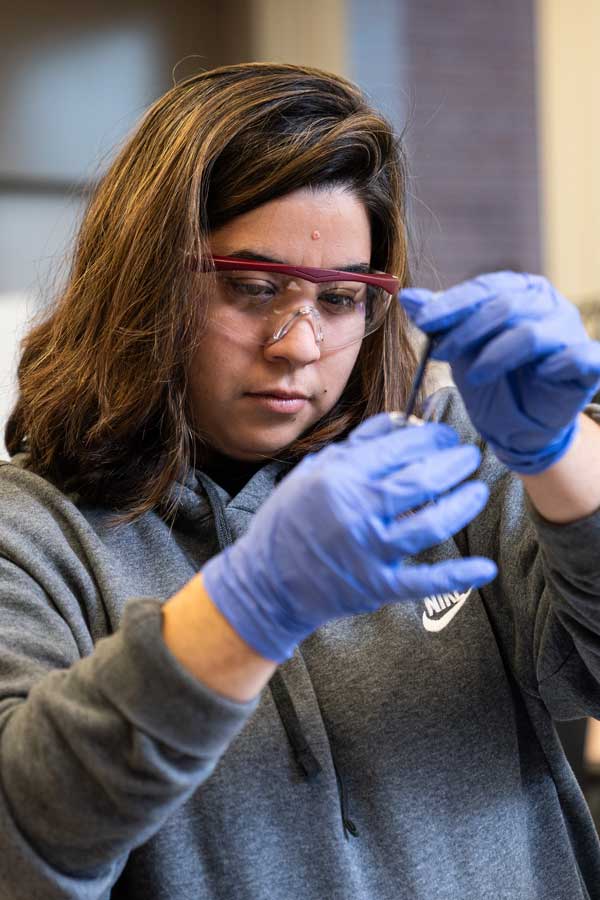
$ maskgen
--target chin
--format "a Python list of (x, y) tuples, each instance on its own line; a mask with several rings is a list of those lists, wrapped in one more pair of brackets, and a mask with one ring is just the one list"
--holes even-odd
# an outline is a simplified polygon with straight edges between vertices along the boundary
[(304, 428), (302, 431), (298, 431), (291, 435), (288, 440), (272, 440), (264, 439), (252, 440), (250, 439), (242, 444), (239, 440), (235, 443), (224, 443), (221, 448), (221, 452), (233, 458), (250, 462), (253, 461), (259, 461), (263, 458), (270, 457), (284, 451), (303, 433)]

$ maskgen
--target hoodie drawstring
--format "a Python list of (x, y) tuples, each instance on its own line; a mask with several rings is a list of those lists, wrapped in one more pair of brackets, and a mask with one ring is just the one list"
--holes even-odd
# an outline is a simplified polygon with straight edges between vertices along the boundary
[(277, 709), (297, 763), (307, 780), (313, 780), (321, 770), (321, 766), (312, 751), (301, 729), (301, 725), (286, 685), (279, 671), (275, 671), (269, 683), (269, 686)]

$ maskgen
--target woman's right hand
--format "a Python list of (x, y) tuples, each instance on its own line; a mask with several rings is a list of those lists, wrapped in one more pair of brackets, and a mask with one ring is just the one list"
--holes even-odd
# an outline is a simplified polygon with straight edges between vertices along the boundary
[(207, 563), (201, 572), (209, 597), (241, 637), (261, 655), (278, 663), (292, 656), (295, 646), (316, 628), (333, 619), (372, 611), (392, 602), (469, 589), (494, 579), (497, 569), (491, 560), (479, 557), (453, 559), (429, 566), (407, 562), (407, 558), (447, 539), (468, 524), (484, 507), (489, 493), (483, 483), (474, 479), (462, 484), (478, 467), (481, 455), (475, 446), (460, 445), (457, 433), (444, 424), (406, 425), (384, 412), (360, 424), (347, 439), (306, 457), (281, 483), (256, 514), (246, 535)]

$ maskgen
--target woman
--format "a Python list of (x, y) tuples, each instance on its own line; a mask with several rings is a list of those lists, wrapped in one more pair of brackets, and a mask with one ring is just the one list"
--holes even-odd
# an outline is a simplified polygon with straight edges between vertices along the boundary
[(556, 738), (551, 718), (598, 714), (600, 427), (582, 412), (600, 377), (599, 347), (587, 338), (572, 307), (540, 279), (500, 272), (436, 296), (408, 289), (401, 302), (451, 365), (472, 424), (453, 390), (438, 404), (445, 422), (412, 427), (400, 417), (416, 367), (397, 291), (407, 284), (403, 156), (390, 128), (350, 82), (318, 71), (286, 65), (248, 64), (206, 72), (177, 86), (155, 104), (98, 187), (81, 228), (71, 276), (59, 303), (26, 339), (19, 371), (20, 395), (6, 432), (12, 462), (0, 467), (1, 853), (3, 898), (370, 898), (569, 898), (599, 896), (600, 853), (591, 820)]

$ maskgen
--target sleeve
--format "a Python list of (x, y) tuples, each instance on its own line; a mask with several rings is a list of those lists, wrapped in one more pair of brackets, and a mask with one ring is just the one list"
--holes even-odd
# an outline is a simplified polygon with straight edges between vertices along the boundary
[[(191, 676), (170, 653), (162, 638), (162, 607), (158, 599), (140, 598), (128, 602), (120, 629), (114, 634), (91, 644), (89, 607), (83, 601), (79, 567), (69, 563), (71, 537), (47, 539), (57, 522), (41, 507), (36, 528), (16, 538), (9, 517), (0, 515), (0, 900), (106, 898), (125, 865), (128, 853), (158, 830), (168, 815), (208, 777), (223, 752), (254, 710), (258, 700), (240, 704), (217, 695)], [(61, 548), (54, 560), (48, 548), (51, 544)], [(82, 654), (86, 635), (90, 653)]]
[[(554, 719), (563, 720), (588, 716), (600, 718), (600, 511), (569, 524), (553, 524), (542, 518), (529, 501), (521, 480), (502, 465), (473, 429), (455, 394), (449, 400), (444, 417), (468, 440), (480, 445), (484, 457), (478, 476), (488, 483), (491, 493), (486, 509), (468, 527), (463, 535), (462, 553), (487, 555), (497, 561), (499, 572), (497, 579), (479, 590), (495, 635), (521, 689), (541, 699)], [(585, 412), (600, 421), (600, 407), (592, 406)]]

